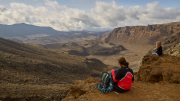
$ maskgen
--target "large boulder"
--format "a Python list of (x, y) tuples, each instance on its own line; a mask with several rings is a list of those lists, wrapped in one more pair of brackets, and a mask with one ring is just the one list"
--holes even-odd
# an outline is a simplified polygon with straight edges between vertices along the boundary
[(171, 83), (175, 83), (179, 84), (180, 82), (180, 58), (178, 57), (176, 57), (168, 55), (164, 55), (160, 57), (159, 57), (155, 55), (149, 54), (145, 56), (144, 57), (142, 61), (142, 64), (137, 74), (138, 80), (141, 81), (155, 83), (159, 82), (163, 82), (163, 81)]

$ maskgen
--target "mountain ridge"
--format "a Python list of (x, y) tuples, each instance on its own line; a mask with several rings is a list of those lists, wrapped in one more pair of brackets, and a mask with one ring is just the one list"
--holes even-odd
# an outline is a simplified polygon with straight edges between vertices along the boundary
[(81, 41), (95, 39), (103, 37), (108, 31), (95, 32), (97, 31), (92, 32), (84, 30), (80, 31), (70, 31), (64, 32), (66, 31), (60, 31), (54, 30), (54, 29), (50, 27), (46, 27), (31, 25), (23, 23), (19, 24), (9, 25), (4, 25), (0, 24), (0, 37), (17, 41), (25, 43), (36, 44), (41, 44), (46, 45), (44, 44), (62, 43), (74, 42)]
[(61, 31), (57, 31), (50, 27), (42, 27), (28, 24), (22, 23), (19, 24), (7, 25), (0, 24), (0, 31), (1, 29), (0, 33), (1, 37), (24, 37), (28, 35), (43, 34), (57, 34)]
[(175, 35), (180, 32), (180, 22), (171, 22), (173, 23), (161, 24), (156, 24), (145, 26), (132, 26), (120, 27), (116, 28), (104, 37), (102, 39), (101, 37), (101, 41), (109, 43), (119, 44), (117, 43), (124, 44), (129, 44), (127, 45), (133, 44), (140, 45), (153, 44), (157, 41), (164, 41), (168, 39), (170, 37), (174, 35)]

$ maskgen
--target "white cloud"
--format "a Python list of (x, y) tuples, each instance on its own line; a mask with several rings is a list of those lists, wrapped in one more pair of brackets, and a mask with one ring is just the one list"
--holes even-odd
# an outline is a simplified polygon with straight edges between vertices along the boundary
[(121, 6), (117, 5), (114, 1), (110, 2), (107, 2), (97, 1), (94, 8), (91, 9), (89, 13), (86, 12), (82, 10), (71, 8), (69, 8), (64, 5), (60, 5), (55, 1), (46, 0), (46, 1), (43, 5), (33, 6), (21, 3), (11, 3), (10, 5), (10, 9), (5, 8), (5, 7), (0, 5), (0, 24), (4, 24), (27, 23), (42, 26), (49, 26), (57, 30), (66, 31), (71, 30), (96, 29), (105, 29), (123, 26), (142, 25), (144, 25), (156, 23), (163, 23), (175, 21), (180, 21), (180, 9), (170, 8), (164, 8), (159, 5), (159, 2), (148, 3), (144, 8), (140, 6), (127, 6), (129, 7)]
[(4, 12), (6, 9), (3, 5), (0, 5), (0, 12)]
[(8, 9), (4, 8), (6, 7), (0, 6), (0, 23), (3, 24), (11, 24), (18, 23), (29, 22), (30, 18), (28, 16), (27, 17), (25, 13), (17, 11), (17, 10)]
[(96, 2), (96, 4), (95, 8), (91, 9), (91, 15), (95, 17), (94, 18), (101, 26), (102, 27), (114, 27), (118, 26), (119, 21), (120, 22), (124, 22), (126, 19), (137, 20), (139, 19), (137, 10), (135, 8), (137, 7), (131, 7), (117, 6), (115, 2), (110, 3), (106, 2)]
[(164, 19), (176, 19), (179, 15), (180, 17), (180, 9), (167, 8), (163, 8), (159, 6), (159, 2), (157, 0), (156, 2), (150, 3), (149, 2), (146, 6), (146, 12), (147, 10), (148, 14), (146, 14), (146, 18), (147, 17), (151, 19), (161, 19), (159, 20)]

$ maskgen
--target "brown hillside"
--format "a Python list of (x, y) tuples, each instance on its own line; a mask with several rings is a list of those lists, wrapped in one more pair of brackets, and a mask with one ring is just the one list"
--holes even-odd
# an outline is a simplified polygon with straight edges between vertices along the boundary
[[(25, 97), (26, 101), (27, 99), (31, 99), (34, 101), (33, 99), (36, 99), (42, 101), (43, 99), (45, 100), (62, 99), (65, 95), (68, 89), (66, 87), (70, 84), (75, 80), (84, 79), (90, 76), (90, 75), (94, 76), (98, 76), (100, 72), (101, 72), (107, 67), (100, 60), (91, 58), (87, 58), (60, 53), (53, 52), (43, 48), (39, 48), (34, 46), (0, 38), (0, 100), (5, 101), (13, 100), (22, 101)], [(61, 97), (59, 96), (62, 95)]]
[(129, 26), (116, 28), (111, 32), (101, 39), (101, 41), (110, 43), (119, 44), (119, 43), (122, 44), (141, 44), (139, 45), (154, 44), (157, 40), (160, 41), (164, 41), (170, 37), (180, 32), (180, 22), (175, 22), (171, 23), (165, 24), (160, 24), (144, 26)]
[[(1, 60), (0, 59), (1, 64), (1, 68), (5, 68), (2, 70), (4, 71), (7, 69), (13, 71), (19, 71), (17, 72), (33, 75), (39, 75), (40, 77), (48, 79), (53, 80), (51, 77), (55, 79), (60, 79), (55, 81), (62, 82), (60, 81), (67, 82), (72, 81), (72, 78), (77, 78), (86, 77), (91, 74), (91, 71), (93, 71), (93, 67), (88, 66), (87, 62), (86, 64), (87, 59), (82, 57), (67, 55), (69, 54), (59, 54), (42, 48), (38, 48), (27, 44), (24, 44), (17, 42), (0, 38), (0, 50), (1, 56), (0, 54)], [(99, 65), (99, 70), (102, 70), (105, 66), (103, 63), (96, 59), (92, 59), (92, 61), (93, 61), (98, 64), (99, 63), (103, 65)], [(64, 75), (69, 75), (65, 77)], [(82, 75), (83, 75), (85, 76), (81, 76)]]

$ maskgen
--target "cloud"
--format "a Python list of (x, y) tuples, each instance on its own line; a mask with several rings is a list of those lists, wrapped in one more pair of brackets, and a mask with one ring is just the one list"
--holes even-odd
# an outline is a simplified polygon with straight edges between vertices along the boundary
[(91, 9), (91, 14), (97, 22), (99, 22), (102, 27), (116, 27), (118, 24), (118, 22), (122, 22), (129, 18), (132, 20), (137, 20), (139, 19), (138, 15), (137, 17), (138, 13), (136, 10), (133, 9), (136, 7), (131, 7), (117, 6), (115, 2), (113, 1), (112, 3), (104, 2), (96, 2), (96, 4), (95, 8)]
[(167, 8), (163, 8), (159, 6), (159, 2), (157, 0), (156, 2), (150, 3), (149, 2), (146, 6), (146, 10), (148, 13), (146, 16), (151, 19), (176, 19), (179, 15), (180, 17), (180, 9)]
[(0, 5), (0, 12), (4, 12), (6, 9), (3, 5)]
[(27, 16), (25, 16), (27, 15), (22, 12), (16, 11), (18, 10), (7, 9), (3, 6), (0, 6), (0, 23), (3, 24), (12, 24), (16, 23), (29, 22), (30, 18)]
[(21, 3), (17, 3), (15, 2), (10, 4), (11, 8), (7, 9), (7, 8), (1, 5), (0, 6), (0, 23), (3, 24), (7, 24), (24, 23), (36, 25), (41, 26), (49, 26), (57, 30), (63, 31), (76, 30), (85, 30), (83, 29), (89, 30), (87, 29), (96, 30), (107, 29), (117, 27), (125, 26), (140, 25), (144, 25), (158, 23), (163, 23), (176, 21), (180, 21), (180, 9), (170, 8), (164, 8), (159, 5), (159, 2), (155, 2), (149, 3), (144, 8), (140, 6), (121, 6), (117, 5), (115, 1), (110, 2), (96, 1), (95, 5), (94, 7), (90, 9), (90, 12), (86, 12), (83, 10), (73, 8), (69, 8), (64, 5), (57, 4), (59, 3), (55, 1), (46, 0), (46, 2), (42, 5), (33, 6)]

